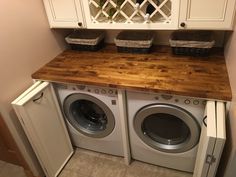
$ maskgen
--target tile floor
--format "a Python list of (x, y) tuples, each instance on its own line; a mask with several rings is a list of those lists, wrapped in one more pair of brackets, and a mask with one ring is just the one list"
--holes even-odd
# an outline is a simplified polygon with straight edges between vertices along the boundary
[(8, 163), (4, 162), (5, 161), (0, 161), (0, 177), (26, 177), (26, 176), (22, 167)]
[(169, 169), (152, 165), (137, 161), (133, 161), (129, 166), (125, 165), (123, 158), (94, 152), (82, 149), (77, 149), (75, 153), (63, 170), (59, 176), (60, 177), (192, 177), (192, 174), (190, 173), (183, 172)]

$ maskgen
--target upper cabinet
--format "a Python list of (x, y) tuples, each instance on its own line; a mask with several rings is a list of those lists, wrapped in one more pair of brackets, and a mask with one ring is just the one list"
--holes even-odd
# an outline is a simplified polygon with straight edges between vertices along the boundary
[(117, 29), (178, 29), (178, 22), (179, 6), (180, 0), (84, 0), (83, 3), (84, 10), (87, 26), (89, 28), (94, 28)]
[(235, 0), (181, 0), (180, 11), (179, 28), (182, 29), (203, 29), (228, 30), (232, 29), (234, 16), (235, 6)]
[(81, 3), (79, 0), (43, 0), (44, 2), (45, 7), (49, 22), (51, 28), (78, 28), (85, 27)]
[(210, 29), (215, 30), (232, 30), (234, 18), (235, 6), (235, 0), (82, 0), (44, 0), (45, 7), (51, 28), (77, 28), (100, 29), (147, 29), (166, 30), (173, 29), (171, 30), (180, 29), (198, 29), (206, 30)]

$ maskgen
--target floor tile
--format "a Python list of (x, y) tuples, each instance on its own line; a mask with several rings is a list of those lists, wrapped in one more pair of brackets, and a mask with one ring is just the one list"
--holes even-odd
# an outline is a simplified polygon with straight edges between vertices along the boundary
[(155, 177), (192, 177), (192, 173), (189, 173), (176, 170), (166, 168), (157, 166), (156, 168), (157, 168)]
[(57, 177), (90, 177), (83, 174), (81, 174), (75, 171), (69, 170), (65, 170), (67, 169), (63, 170), (59, 176)]
[(110, 155), (108, 154), (100, 153), (99, 156), (99, 158), (110, 160), (114, 162), (116, 162), (124, 164), (124, 158), (122, 157)]
[(6, 163), (6, 162), (0, 160), (0, 170), (3, 168)]
[(151, 165), (137, 161), (133, 161), (127, 169), (127, 171), (125, 177), (155, 177), (156, 175), (157, 170), (156, 166), (152, 165)]
[(24, 174), (24, 169), (22, 167), (18, 166), (8, 163), (6, 163), (3, 167), (0, 172), (0, 177), (26, 177), (25, 172)]
[(93, 153), (95, 152), (80, 149), (78, 150), (76, 150), (75, 154), (73, 156), (66, 166), (65, 169), (66, 170), (70, 170), (79, 174), (81, 174), (85, 175), (90, 176), (91, 173), (94, 167), (98, 157), (98, 153)]
[(104, 156), (101, 156), (96, 163), (92, 172), (91, 177), (124, 177), (124, 176), (126, 172), (127, 167), (124, 163), (120, 163), (120, 161), (116, 159), (117, 160), (107, 158), (107, 155), (104, 159)]
[(75, 152), (73, 156), (68, 163), (59, 176), (60, 177), (192, 177), (192, 174), (157, 166), (145, 163), (138, 161), (133, 161), (128, 167), (124, 162), (124, 158), (96, 152), (78, 148)]

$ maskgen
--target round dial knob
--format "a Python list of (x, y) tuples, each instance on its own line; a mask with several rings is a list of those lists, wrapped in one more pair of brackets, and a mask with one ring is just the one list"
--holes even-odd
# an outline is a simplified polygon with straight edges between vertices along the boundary
[(109, 90), (108, 92), (109, 94), (113, 94), (113, 90)]
[(193, 103), (194, 105), (198, 105), (199, 104), (199, 100), (194, 100)]
[(106, 90), (104, 89), (102, 89), (101, 92), (102, 94), (106, 94)]
[(184, 28), (186, 25), (183, 21), (181, 24), (180, 22), (180, 26)]
[(190, 100), (188, 99), (187, 99), (183, 102), (186, 104), (190, 104)]

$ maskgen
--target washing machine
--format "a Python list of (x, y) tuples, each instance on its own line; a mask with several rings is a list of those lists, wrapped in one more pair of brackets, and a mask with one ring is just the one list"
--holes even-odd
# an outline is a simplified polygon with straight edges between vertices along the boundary
[(62, 111), (66, 120), (73, 145), (79, 147), (95, 151), (119, 156), (123, 156), (123, 147), (121, 129), (121, 124), (118, 103), (118, 97), (116, 89), (109, 88), (84, 85), (71, 85), (55, 84), (54, 88), (57, 94), (58, 99), (60, 103)]
[(201, 126), (203, 119), (206, 100), (188, 97), (177, 96), (164, 94), (144, 93), (127, 91), (127, 99), (129, 131), (131, 151), (132, 158), (149, 163), (188, 172), (193, 172), (194, 168), (200, 134), (201, 130)]

